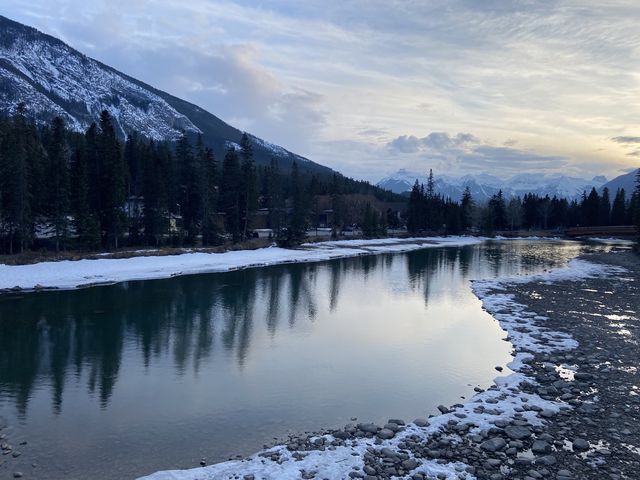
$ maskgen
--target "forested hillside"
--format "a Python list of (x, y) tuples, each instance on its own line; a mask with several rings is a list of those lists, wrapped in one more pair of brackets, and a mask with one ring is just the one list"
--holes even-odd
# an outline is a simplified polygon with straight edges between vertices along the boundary
[[(4, 252), (13, 253), (36, 247), (59, 249), (108, 249), (126, 245), (216, 245), (228, 241), (238, 242), (251, 237), (256, 226), (271, 230), (273, 238), (291, 242), (301, 239), (308, 227), (320, 224), (339, 230), (348, 223), (370, 221), (375, 212), (377, 225), (381, 216), (371, 204), (393, 201), (397, 197), (365, 182), (352, 180), (336, 173), (329, 177), (302, 171), (294, 161), (289, 168), (281, 168), (276, 157), (266, 166), (256, 165), (249, 135), (242, 135), (239, 147), (231, 146), (220, 159), (199, 139), (193, 144), (187, 134), (182, 135), (176, 143), (150, 140), (134, 132), (123, 142), (117, 136), (110, 113), (102, 111), (99, 124), (91, 124), (84, 134), (67, 129), (61, 117), (55, 117), (49, 125), (39, 126), (27, 120), (25, 105), (20, 105), (14, 116), (0, 120), (0, 241)], [(354, 211), (352, 203), (357, 196), (362, 206)]]

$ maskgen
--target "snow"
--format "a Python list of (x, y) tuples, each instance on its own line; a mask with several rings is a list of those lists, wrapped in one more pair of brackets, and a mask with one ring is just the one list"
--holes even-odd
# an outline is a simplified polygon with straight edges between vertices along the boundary
[(61, 42), (33, 30), (6, 22), (2, 31), (7, 40), (0, 45), (0, 58), (21, 73), (24, 77), (14, 74), (6, 68), (0, 68), (0, 78), (4, 79), (6, 84), (0, 97), (0, 112), (9, 113), (20, 100), (28, 105), (28, 113), (42, 123), (57, 115), (63, 117), (69, 128), (78, 131), (84, 131), (103, 109), (110, 110), (119, 129), (135, 130), (147, 137), (156, 140), (170, 140), (179, 138), (183, 130), (190, 132), (201, 132), (188, 118), (176, 110), (157, 94), (134, 83), (121, 74), (83, 55)]
[(428, 238), (357, 240), (347, 240), (303, 245), (301, 249), (286, 249), (277, 247), (216, 253), (197, 252), (163, 256), (138, 256), (129, 258), (111, 259), (107, 258), (45, 262), (28, 265), (12, 265), (0, 264), (0, 290), (15, 288), (26, 290), (45, 288), (71, 289), (95, 285), (108, 284), (133, 280), (144, 280), (168, 278), (181, 275), (220, 272), (293, 262), (319, 262), (333, 259), (390, 252), (401, 252), (431, 247), (468, 245), (480, 243), (485, 239), (473, 237), (434, 237)]

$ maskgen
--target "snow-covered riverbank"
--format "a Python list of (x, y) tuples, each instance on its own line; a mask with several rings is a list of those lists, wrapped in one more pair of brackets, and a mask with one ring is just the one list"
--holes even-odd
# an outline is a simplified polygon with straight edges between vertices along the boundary
[[(535, 355), (560, 355), (577, 347), (576, 341), (568, 334), (553, 330), (545, 326), (547, 318), (530, 311), (509, 292), (510, 285), (532, 282), (550, 283), (582, 280), (621, 274), (625, 269), (573, 259), (568, 266), (541, 275), (476, 281), (472, 289), (505, 331), (514, 347), (515, 358), (509, 366), (513, 373), (496, 378), (493, 387), (479, 393), (463, 405), (441, 407), (442, 415), (426, 420), (418, 419), (408, 425), (393, 419), (383, 427), (367, 424), (351, 425), (327, 435), (300, 438), (285, 445), (273, 447), (245, 460), (228, 462), (191, 470), (156, 472), (143, 480), (275, 479), (322, 478), (424, 478), (475, 479), (480, 472), (483, 479), (491, 469), (509, 469), (518, 462), (533, 462), (532, 449), (536, 458), (536, 468), (543, 470), (556, 462), (544, 435), (544, 425), (573, 406), (554, 395), (541, 394), (547, 386), (539, 384), (540, 374), (535, 372), (532, 363)], [(563, 387), (556, 381), (558, 390), (570, 391), (571, 387)], [(540, 366), (544, 372), (548, 370), (546, 363)], [(291, 448), (292, 444), (305, 448)]]
[(480, 237), (459, 237), (397, 238), (362, 240), (344, 240), (305, 244), (297, 249), (288, 249), (273, 247), (251, 250), (232, 251), (221, 253), (186, 253), (178, 255), (154, 256), (144, 256), (116, 259), (90, 259), (71, 261), (45, 262), (27, 265), (8, 265), (0, 264), (0, 290), (70, 289), (135, 280), (159, 279), (192, 274), (220, 272), (263, 266), (287, 263), (316, 262), (363, 255), (402, 252), (433, 247), (471, 245), (479, 243), (487, 239)]

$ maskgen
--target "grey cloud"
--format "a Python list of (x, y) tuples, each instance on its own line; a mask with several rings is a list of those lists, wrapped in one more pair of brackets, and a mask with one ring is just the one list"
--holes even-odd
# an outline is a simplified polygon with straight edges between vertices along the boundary
[(380, 137), (388, 134), (388, 131), (384, 129), (373, 128), (369, 128), (369, 129), (362, 130), (358, 132), (358, 135), (362, 137)]
[(619, 136), (611, 138), (611, 140), (617, 143), (624, 144), (633, 144), (640, 143), (640, 137), (638, 136)]
[(406, 162), (411, 162), (421, 161), (442, 172), (453, 173), (454, 171), (463, 172), (475, 171), (507, 173), (511, 174), (526, 171), (552, 171), (565, 167), (569, 160), (561, 156), (545, 155), (506, 146), (495, 146), (483, 143), (475, 136), (469, 133), (462, 133), (452, 136), (444, 132), (433, 132), (422, 138), (406, 135), (398, 137), (387, 144), (387, 150), (397, 156), (404, 157)]
[(419, 138), (413, 135), (409, 136), (405, 135), (396, 138), (387, 144), (388, 148), (392, 151), (396, 151), (402, 153), (414, 153), (422, 151), (443, 151), (455, 149), (462, 149), (466, 148), (470, 145), (479, 143), (478, 139), (470, 133), (459, 133), (453, 137), (444, 132), (433, 132), (422, 138)]

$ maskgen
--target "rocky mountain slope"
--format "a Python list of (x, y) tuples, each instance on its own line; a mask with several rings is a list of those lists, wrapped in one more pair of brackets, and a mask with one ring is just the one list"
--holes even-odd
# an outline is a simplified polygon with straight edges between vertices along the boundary
[[(101, 111), (107, 109), (113, 117), (119, 134), (123, 137), (134, 130), (151, 139), (158, 140), (176, 140), (184, 131), (193, 136), (201, 134), (205, 144), (211, 147), (218, 156), (222, 156), (227, 149), (240, 140), (242, 132), (197, 106), (156, 89), (84, 55), (58, 39), (4, 17), (0, 16), (0, 114), (13, 114), (18, 103), (25, 102), (29, 116), (40, 123), (48, 122), (55, 116), (62, 116), (70, 128), (81, 131), (97, 120)], [(304, 170), (322, 174), (333, 174), (332, 170), (252, 135), (255, 158), (258, 163), (266, 163), (275, 157), (282, 168), (288, 168), (295, 159)]]
[(635, 188), (636, 175), (639, 170), (633, 170), (633, 171), (619, 176), (608, 182), (602, 186), (602, 188), (606, 187), (610, 190), (610, 195), (615, 193), (619, 188), (624, 188), (627, 195), (627, 199), (631, 195)]

